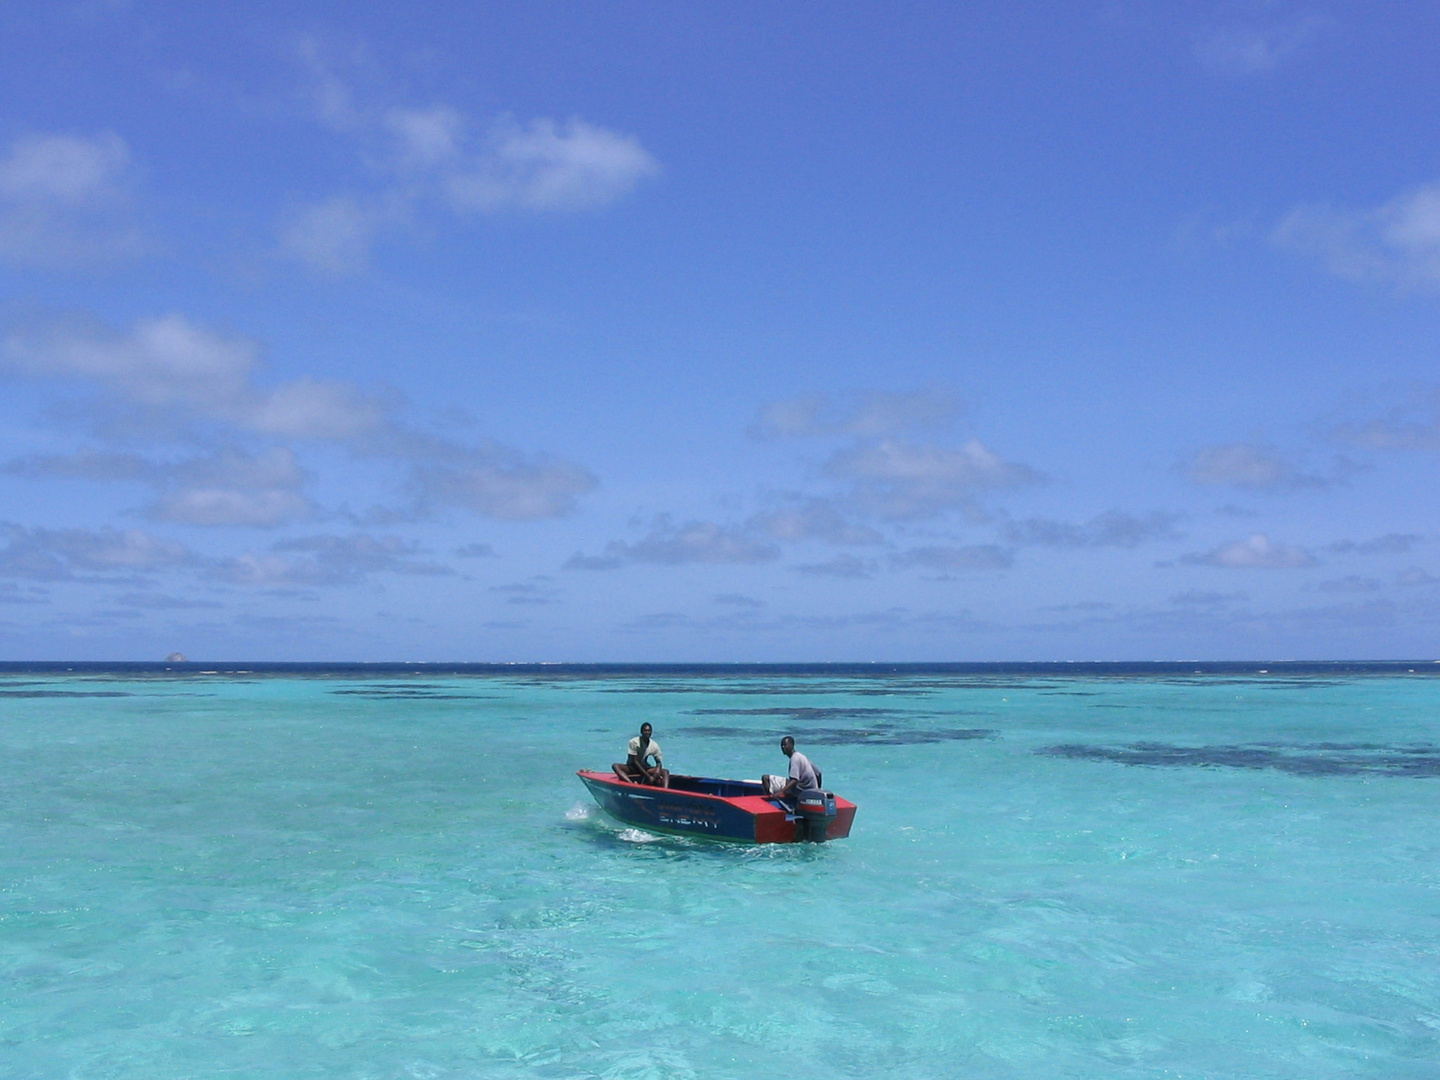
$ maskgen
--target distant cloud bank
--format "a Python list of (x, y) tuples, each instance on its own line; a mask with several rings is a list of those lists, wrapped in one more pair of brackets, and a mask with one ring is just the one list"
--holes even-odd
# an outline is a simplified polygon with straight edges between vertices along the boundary
[[(565, 515), (598, 482), (589, 471), (574, 463), (483, 439), (461, 443), (422, 430), (401, 420), (402, 398), (394, 391), (369, 392), (346, 381), (305, 378), (263, 385), (261, 348), (254, 341), (209, 330), (178, 314), (140, 320), (125, 332), (71, 318), (14, 331), (0, 343), (0, 367), (15, 375), (72, 385), (81, 391), (80, 410), (100, 446), (67, 455), (30, 456), (4, 465), (5, 472), (26, 477), (138, 482), (153, 487), (157, 496), (144, 511), (151, 519), (197, 525), (271, 527), (323, 516), (322, 510), (303, 490), (311, 477), (300, 464), (297, 447), (332, 445), (359, 459), (398, 464), (408, 475), (393, 496), (401, 502), (384, 513), (390, 520), (419, 519), (451, 506), (491, 518), (526, 521)], [(139, 442), (154, 449), (148, 454), (116, 449)]]

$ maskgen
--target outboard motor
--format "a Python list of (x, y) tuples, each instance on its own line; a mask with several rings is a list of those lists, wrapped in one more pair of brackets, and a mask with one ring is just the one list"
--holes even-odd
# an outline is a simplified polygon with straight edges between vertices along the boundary
[(802, 837), (812, 842), (824, 842), (827, 838), (829, 827), (836, 814), (836, 805), (833, 793), (817, 790), (799, 792), (796, 797), (797, 811), (803, 827)]

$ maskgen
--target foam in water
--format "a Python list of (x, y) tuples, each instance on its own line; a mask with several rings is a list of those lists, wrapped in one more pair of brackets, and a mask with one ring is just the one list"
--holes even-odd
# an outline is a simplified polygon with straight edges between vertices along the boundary
[(637, 828), (628, 827), (619, 830), (616, 834), (619, 839), (629, 843), (652, 843), (661, 840), (660, 836), (648, 832)]

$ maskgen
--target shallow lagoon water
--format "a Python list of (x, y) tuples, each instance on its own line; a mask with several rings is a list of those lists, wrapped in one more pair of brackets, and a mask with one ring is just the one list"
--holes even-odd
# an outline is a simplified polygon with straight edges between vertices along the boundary
[[(846, 1077), (1436, 1077), (1440, 1071), (1440, 684), (1433, 672), (1068, 675), (1048, 673), (569, 672), (523, 669), (480, 673), (29, 671), (0, 675), (0, 1075), (37, 1078), (342, 1077), (731, 1078), (763, 1072)], [(572, 774), (613, 761), (642, 719), (651, 721), (674, 770), (746, 777), (783, 768), (776, 737), (792, 731), (835, 789), (860, 804), (852, 838), (828, 845), (749, 848), (650, 836), (603, 818)]]

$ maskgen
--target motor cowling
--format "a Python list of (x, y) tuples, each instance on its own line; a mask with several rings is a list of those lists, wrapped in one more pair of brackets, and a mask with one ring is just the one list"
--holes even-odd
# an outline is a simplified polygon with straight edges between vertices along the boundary
[(797, 812), (803, 830), (802, 837), (812, 842), (823, 842), (827, 839), (829, 827), (836, 814), (835, 796), (829, 792), (818, 790), (801, 792), (796, 796)]

